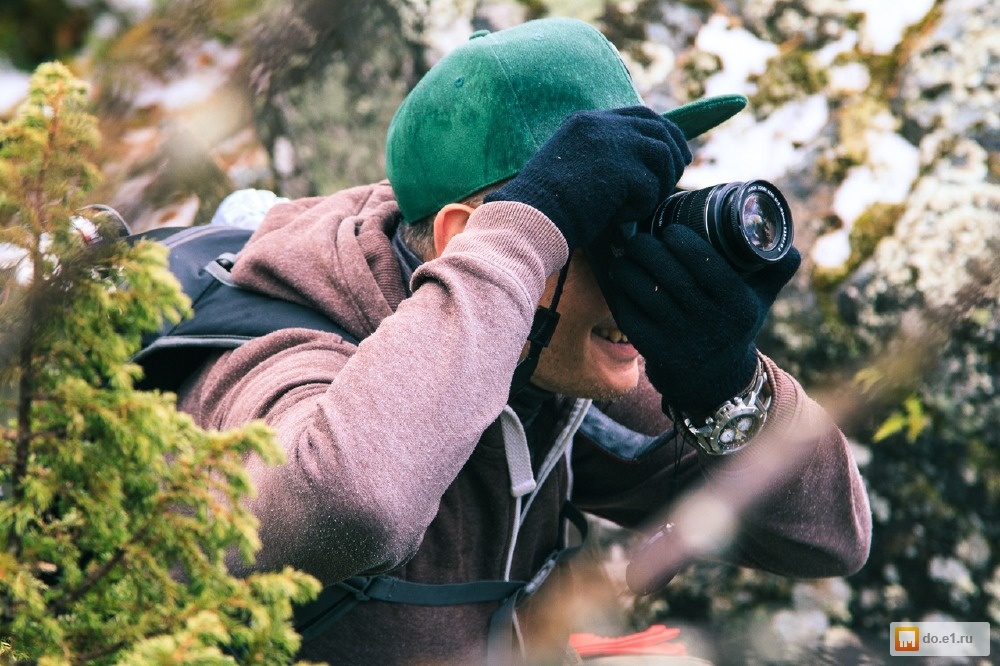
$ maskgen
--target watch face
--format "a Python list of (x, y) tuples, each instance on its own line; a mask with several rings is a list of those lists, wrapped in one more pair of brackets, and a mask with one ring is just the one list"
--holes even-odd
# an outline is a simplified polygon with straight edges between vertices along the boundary
[(719, 448), (724, 451), (731, 451), (741, 449), (758, 432), (762, 424), (760, 419), (755, 413), (742, 413), (733, 416), (723, 423), (719, 429), (716, 441)]

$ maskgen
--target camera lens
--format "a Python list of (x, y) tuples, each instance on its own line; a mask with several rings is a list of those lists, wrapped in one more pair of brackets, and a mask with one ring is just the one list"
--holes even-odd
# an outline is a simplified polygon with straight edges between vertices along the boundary
[(704, 189), (677, 193), (666, 199), (653, 215), (650, 232), (659, 236), (665, 225), (679, 223), (693, 229), (712, 244), (735, 269), (744, 272), (752, 272), (770, 263), (775, 263), (786, 255), (793, 243), (793, 228), (789, 206), (779, 190), (765, 180), (721, 184)]

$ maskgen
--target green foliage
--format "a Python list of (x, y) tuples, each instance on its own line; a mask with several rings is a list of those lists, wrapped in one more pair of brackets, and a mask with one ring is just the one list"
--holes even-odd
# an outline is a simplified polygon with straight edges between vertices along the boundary
[(817, 165), (818, 173), (823, 180), (835, 183), (843, 181), (851, 168), (866, 163), (869, 158), (869, 138), (873, 118), (890, 112), (885, 99), (873, 94), (868, 93), (845, 98), (835, 111), (837, 136), (831, 152), (818, 158)]
[(879, 427), (872, 436), (872, 441), (878, 443), (898, 433), (905, 432), (906, 441), (912, 444), (929, 425), (929, 420), (919, 396), (913, 395), (905, 400), (901, 409), (893, 412)]
[[(992, 424), (997, 407), (992, 381), (997, 364), (979, 361), (979, 327), (958, 324), (939, 348), (921, 351), (920, 357), (963, 359), (968, 363), (917, 364), (908, 391), (857, 434), (861, 442), (870, 442), (871, 459), (862, 470), (869, 481), (875, 531), (871, 556), (866, 567), (851, 580), (855, 593), (852, 610), (861, 628), (878, 630), (901, 617), (920, 619), (936, 612), (964, 621), (1000, 620), (1000, 563), (995, 545), (1000, 537), (1000, 441)], [(864, 377), (864, 387), (885, 383), (885, 373), (871, 370)]]
[(95, 119), (86, 113), (87, 90), (60, 64), (45, 64), (33, 76), (29, 98), (12, 121), (0, 129), (0, 245), (19, 260), (7, 274), (0, 310), (3, 334), (0, 375), (8, 401), (0, 436), (0, 629), (3, 651), (45, 664), (290, 663), (300, 642), (290, 625), (292, 602), (313, 598), (319, 586), (314, 579), (293, 570), (241, 579), (228, 575), (224, 560), (228, 552), (250, 559), (257, 545), (256, 521), (239, 501), (253, 490), (241, 462), (248, 454), (276, 464), (281, 457), (268, 429), (260, 423), (224, 433), (201, 431), (188, 416), (176, 412), (173, 395), (133, 390), (139, 369), (128, 362), (145, 332), (186, 315), (190, 306), (166, 268), (165, 250), (155, 244), (110, 242), (88, 247), (74, 230), (70, 217), (99, 174), (90, 157), (98, 139)]
[(896, 228), (896, 224), (903, 213), (905, 207), (901, 204), (893, 204), (881, 202), (872, 205), (861, 214), (852, 227), (850, 237), (851, 255), (848, 263), (854, 267), (858, 266), (873, 254), (878, 244), (882, 239), (891, 235)]
[(682, 99), (689, 101), (705, 96), (707, 81), (723, 68), (722, 61), (718, 55), (705, 51), (693, 49), (689, 55), (680, 65), (683, 75), (682, 80), (683, 92)]
[[(810, 334), (822, 342), (819, 346), (839, 365), (863, 359), (870, 352), (859, 337), (856, 328), (858, 322), (845, 318), (839, 301), (843, 284), (864, 262), (872, 257), (880, 241), (892, 234), (905, 206), (898, 204), (880, 203), (871, 204), (856, 220), (849, 233), (850, 256), (842, 265), (834, 267), (822, 267), (814, 265), (810, 277), (816, 300), (817, 311), (822, 318), (819, 327), (810, 330)], [(866, 393), (876, 390), (883, 394), (887, 388), (896, 393), (913, 387), (885, 386), (884, 368), (870, 367), (860, 371), (855, 380)], [(902, 375), (910, 378), (902, 383), (914, 384), (914, 367), (907, 363), (913, 359), (908, 357), (893, 359), (898, 367), (887, 373), (893, 377), (891, 383)]]
[(936, 1), (921, 20), (907, 27), (903, 37), (890, 54), (865, 54), (862, 60), (870, 72), (871, 78), (868, 94), (879, 99), (892, 98), (898, 95), (899, 78), (904, 67), (911, 55), (911, 46), (918, 37), (941, 22), (945, 13), (944, 2)]
[(773, 110), (790, 101), (819, 92), (828, 84), (827, 76), (823, 68), (816, 64), (808, 51), (793, 49), (769, 59), (764, 72), (758, 76), (754, 77), (757, 90), (751, 102), (756, 113), (765, 116)]

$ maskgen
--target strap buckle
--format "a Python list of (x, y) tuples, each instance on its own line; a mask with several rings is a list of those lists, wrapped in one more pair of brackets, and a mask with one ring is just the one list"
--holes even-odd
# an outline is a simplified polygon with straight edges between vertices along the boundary
[(367, 593), (375, 582), (376, 576), (368, 576), (366, 577), (354, 577), (341, 581), (336, 584), (351, 594), (359, 601), (369, 601), (372, 597)]
[(530, 581), (526, 583), (523, 589), (523, 595), (526, 596), (533, 594), (545, 581), (555, 568), (558, 563), (559, 559), (555, 554), (549, 558), (535, 574)]

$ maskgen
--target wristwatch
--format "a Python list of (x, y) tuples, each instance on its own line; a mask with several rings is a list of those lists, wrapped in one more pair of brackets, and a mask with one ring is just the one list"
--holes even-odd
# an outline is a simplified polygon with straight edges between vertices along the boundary
[(671, 409), (671, 417), (676, 425), (685, 429), (705, 453), (712, 455), (728, 455), (744, 449), (764, 425), (772, 399), (767, 373), (760, 358), (758, 358), (756, 371), (753, 379), (745, 391), (725, 402), (712, 413), (703, 419), (696, 421), (682, 412)]

